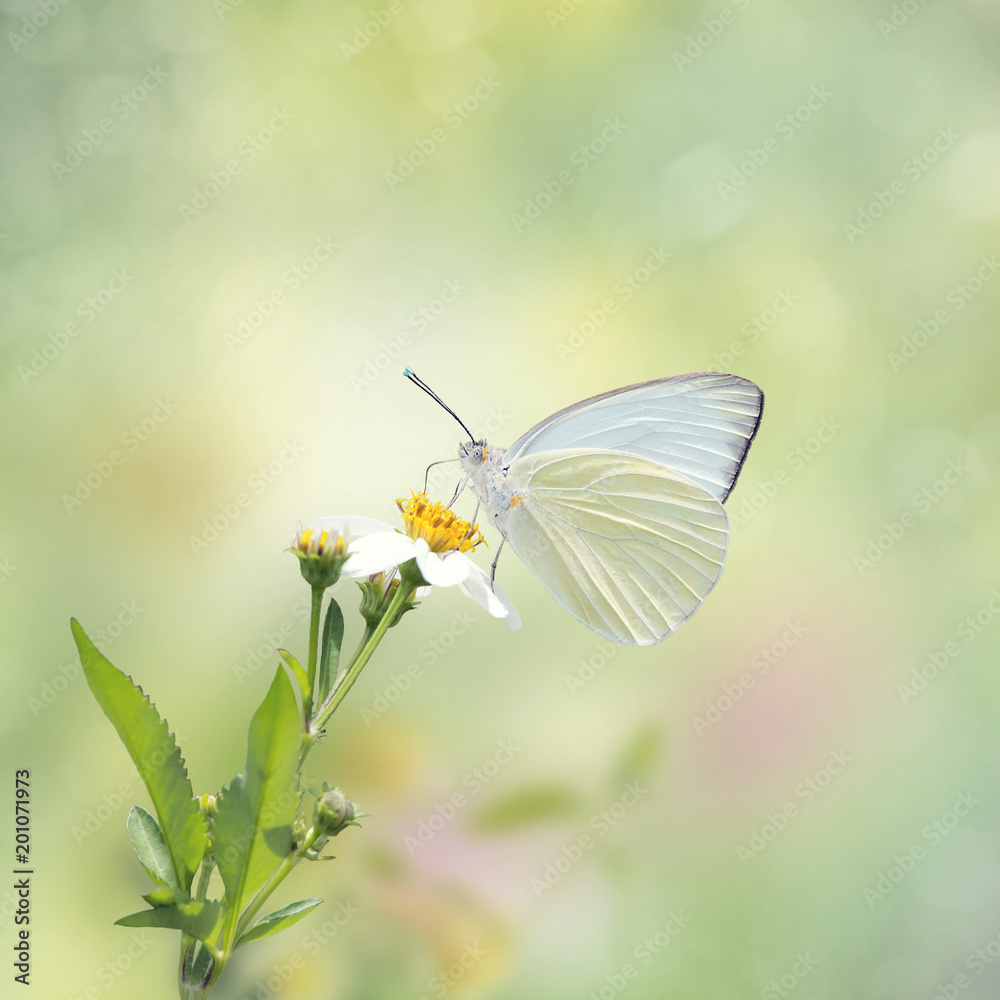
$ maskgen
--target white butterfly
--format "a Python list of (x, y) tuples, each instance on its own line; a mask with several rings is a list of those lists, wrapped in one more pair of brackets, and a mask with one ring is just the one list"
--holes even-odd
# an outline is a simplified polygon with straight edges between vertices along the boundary
[[(695, 373), (632, 385), (584, 400), (543, 420), (506, 449), (472, 439), (458, 448), (466, 481), (506, 541), (568, 613), (604, 637), (621, 644), (650, 645), (668, 636), (696, 611), (722, 574), (728, 541), (728, 517), (723, 505), (732, 490), (760, 422), (764, 397), (759, 387), (747, 379), (724, 373)], [(458, 418), (409, 368), (405, 374)]]

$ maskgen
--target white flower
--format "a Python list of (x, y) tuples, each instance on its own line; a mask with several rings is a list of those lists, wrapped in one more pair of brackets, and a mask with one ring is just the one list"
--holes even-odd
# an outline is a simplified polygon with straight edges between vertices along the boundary
[(292, 540), (292, 549), (306, 554), (322, 554), (327, 551), (343, 552), (346, 542), (348, 554), (353, 551), (352, 542), (369, 534), (394, 530), (390, 526), (379, 520), (359, 515), (337, 515), (322, 517), (314, 521), (305, 529), (299, 528)]
[(512, 629), (520, 628), (520, 619), (509, 597), (497, 585), (491, 585), (489, 574), (460, 551), (455, 550), (445, 553), (434, 552), (423, 538), (413, 539), (386, 526), (386, 532), (367, 535), (350, 546), (351, 556), (345, 568), (345, 576), (364, 576), (391, 569), (414, 558), (423, 577), (431, 586), (448, 587), (457, 585), (462, 592), (485, 608), (492, 616), (504, 618)]
[(351, 515), (337, 518), (325, 517), (313, 522), (308, 528), (304, 529), (300, 525), (292, 539), (289, 550), (299, 559), (301, 573), (310, 586), (323, 590), (336, 583), (349, 559), (351, 535), (357, 538), (373, 531), (381, 531), (387, 528), (383, 523), (366, 517)]
[(462, 593), (474, 600), (495, 617), (503, 618), (512, 629), (519, 629), (521, 622), (514, 605), (500, 587), (492, 583), (489, 574), (465, 555), (483, 540), (477, 529), (439, 504), (431, 504), (423, 494), (417, 494), (408, 501), (398, 501), (407, 528), (404, 535), (389, 525), (373, 519), (351, 516), (334, 516), (322, 518), (310, 525), (310, 529), (328, 532), (330, 536), (346, 537), (349, 557), (342, 570), (342, 575), (360, 578), (384, 571), (391, 577), (399, 565), (414, 559), (428, 585), (443, 587), (458, 586)]

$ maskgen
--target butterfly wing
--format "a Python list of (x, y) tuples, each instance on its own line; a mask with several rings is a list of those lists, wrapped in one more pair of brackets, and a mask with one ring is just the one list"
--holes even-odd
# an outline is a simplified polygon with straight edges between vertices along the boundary
[(752, 382), (738, 376), (719, 373), (699, 373), (651, 381), (618, 389), (583, 401), (558, 412), (528, 431), (506, 451), (505, 465), (522, 456), (543, 451), (574, 448), (619, 450), (666, 466), (702, 488), (723, 503), (733, 487), (759, 424), (763, 407), (763, 392)]
[(508, 509), (495, 513), (497, 524), (514, 551), (540, 579), (559, 604), (580, 621), (613, 642), (648, 646), (663, 639), (693, 614), (716, 583), (723, 569), (728, 538), (728, 517), (721, 503), (699, 486), (658, 464), (622, 452), (571, 449), (531, 453), (512, 462), (503, 485), (514, 492)]

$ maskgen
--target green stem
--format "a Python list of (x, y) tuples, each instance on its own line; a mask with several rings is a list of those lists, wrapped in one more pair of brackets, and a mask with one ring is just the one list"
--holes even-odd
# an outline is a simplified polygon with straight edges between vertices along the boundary
[[(204, 990), (193, 990), (183, 985), (183, 969), (185, 958), (194, 944), (195, 939), (188, 935), (182, 933), (181, 942), (179, 978), (181, 1000), (187, 1000), (189, 996), (206, 997), (211, 988), (211, 984)], [(199, 901), (206, 900), (212, 873), (215, 866), (214, 859), (210, 850), (205, 853), (200, 870), (199, 877), (194, 898)], [(202, 946), (209, 950), (215, 960), (217, 968), (221, 956), (218, 950), (213, 946), (203, 942)], [(218, 967), (218, 975), (213, 968), (212, 985), (222, 970)]]
[[(346, 675), (358, 658), (375, 631), (375, 627), (366, 623), (363, 635), (350, 660), (331, 690), (330, 695), (336, 692), (341, 682), (345, 679)], [(320, 736), (320, 730), (307, 728), (304, 735), (299, 755), (299, 768), (301, 769), (308, 754)]]
[(220, 977), (225, 966), (227, 957), (215, 947), (205, 942), (200, 942), (200, 947), (208, 951), (212, 957), (213, 963), (212, 971), (204, 987), (195, 984), (185, 985), (183, 981), (183, 973), (185, 961), (195, 944), (195, 939), (187, 935), (182, 934), (181, 962), (179, 973), (179, 987), (181, 1000), (205, 1000)]
[(312, 828), (296, 851), (285, 858), (279, 867), (268, 879), (258, 891), (253, 900), (239, 919), (233, 939), (234, 946), (269, 897), (291, 871), (302, 859), (315, 842), (318, 835), (316, 829)]
[(207, 897), (207, 893), (213, 870), (215, 866), (210, 852), (206, 852), (202, 865), (196, 890), (195, 899), (199, 901), (204, 901)]
[(303, 690), (303, 712), (305, 731), (309, 730), (311, 721), (313, 693), (316, 689), (319, 639), (320, 626), (324, 588), (312, 585), (312, 594), (308, 659), (307, 664), (308, 690)]
[(253, 900), (241, 916), (230, 939), (224, 943), (223, 948), (219, 950), (209, 947), (215, 961), (210, 979), (202, 990), (186, 990), (182, 986), (181, 995), (182, 1000), (204, 1000), (217, 982), (224, 968), (235, 949), (236, 944), (268, 898), (291, 871), (302, 859), (315, 842), (318, 835), (315, 829), (310, 829), (302, 844), (295, 852), (285, 858), (277, 870), (272, 874), (258, 891)]
[(357, 660), (364, 648), (370, 640), (376, 627), (367, 622), (362, 636), (352, 656), (340, 677), (334, 684), (331, 693), (336, 690), (339, 683)]
[(178, 981), (179, 995), (182, 1000), (186, 1000), (191, 995), (191, 991), (184, 984), (184, 966), (187, 955), (194, 942), (194, 938), (182, 932), (181, 937), (180, 957), (178, 971)]
[(396, 618), (397, 612), (412, 596), (416, 589), (415, 585), (405, 581), (401, 581), (388, 608), (369, 638), (356, 655), (346, 671), (334, 686), (324, 704), (319, 708), (314, 717), (312, 731), (317, 734), (324, 726), (347, 694), (378, 645)]
[[(399, 585), (388, 607), (376, 626), (367, 625), (358, 647), (346, 669), (337, 680), (324, 703), (312, 712), (313, 695), (317, 691), (319, 638), (324, 588), (313, 587), (307, 672), (309, 690), (303, 692), (304, 733), (299, 756), (300, 766), (319, 736), (326, 723), (344, 699), (391, 625), (396, 621), (401, 608), (414, 594), (418, 584), (403, 580)], [(181, 1000), (204, 1000), (217, 982), (240, 937), (250, 925), (265, 902), (292, 870), (298, 865), (317, 839), (316, 829), (310, 829), (302, 844), (284, 860), (261, 887), (238, 920), (229, 939), (224, 941), (221, 949), (211, 949), (215, 962), (210, 979), (203, 990), (181, 988)], [(205, 899), (214, 865), (207, 858), (203, 863), (196, 892), (199, 899)]]

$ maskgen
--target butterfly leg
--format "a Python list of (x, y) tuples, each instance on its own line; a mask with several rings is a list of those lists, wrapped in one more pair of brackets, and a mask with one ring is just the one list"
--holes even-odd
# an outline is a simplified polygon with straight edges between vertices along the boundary
[(480, 508), (480, 500), (477, 498), (475, 509), (469, 523), (470, 523), (470, 527), (463, 541), (463, 543), (471, 538), (475, 530), (476, 521)]
[[(467, 484), (466, 480), (459, 481), (459, 483), (450, 501), (447, 505), (449, 509), (454, 507), (454, 505), (459, 496)], [(477, 504), (477, 512), (478, 510), (478, 502)]]
[(425, 479), (423, 489), (423, 491), (426, 495), (428, 487), (430, 470), (437, 465), (442, 464), (446, 464), (450, 462), (459, 461), (459, 459), (450, 459), (446, 460), (441, 460), (430, 464), (425, 471)]
[(491, 567), (491, 589), (495, 584), (495, 577), (498, 560), (504, 544), (506, 540), (506, 536), (502, 534), (500, 544), (498, 548)]

